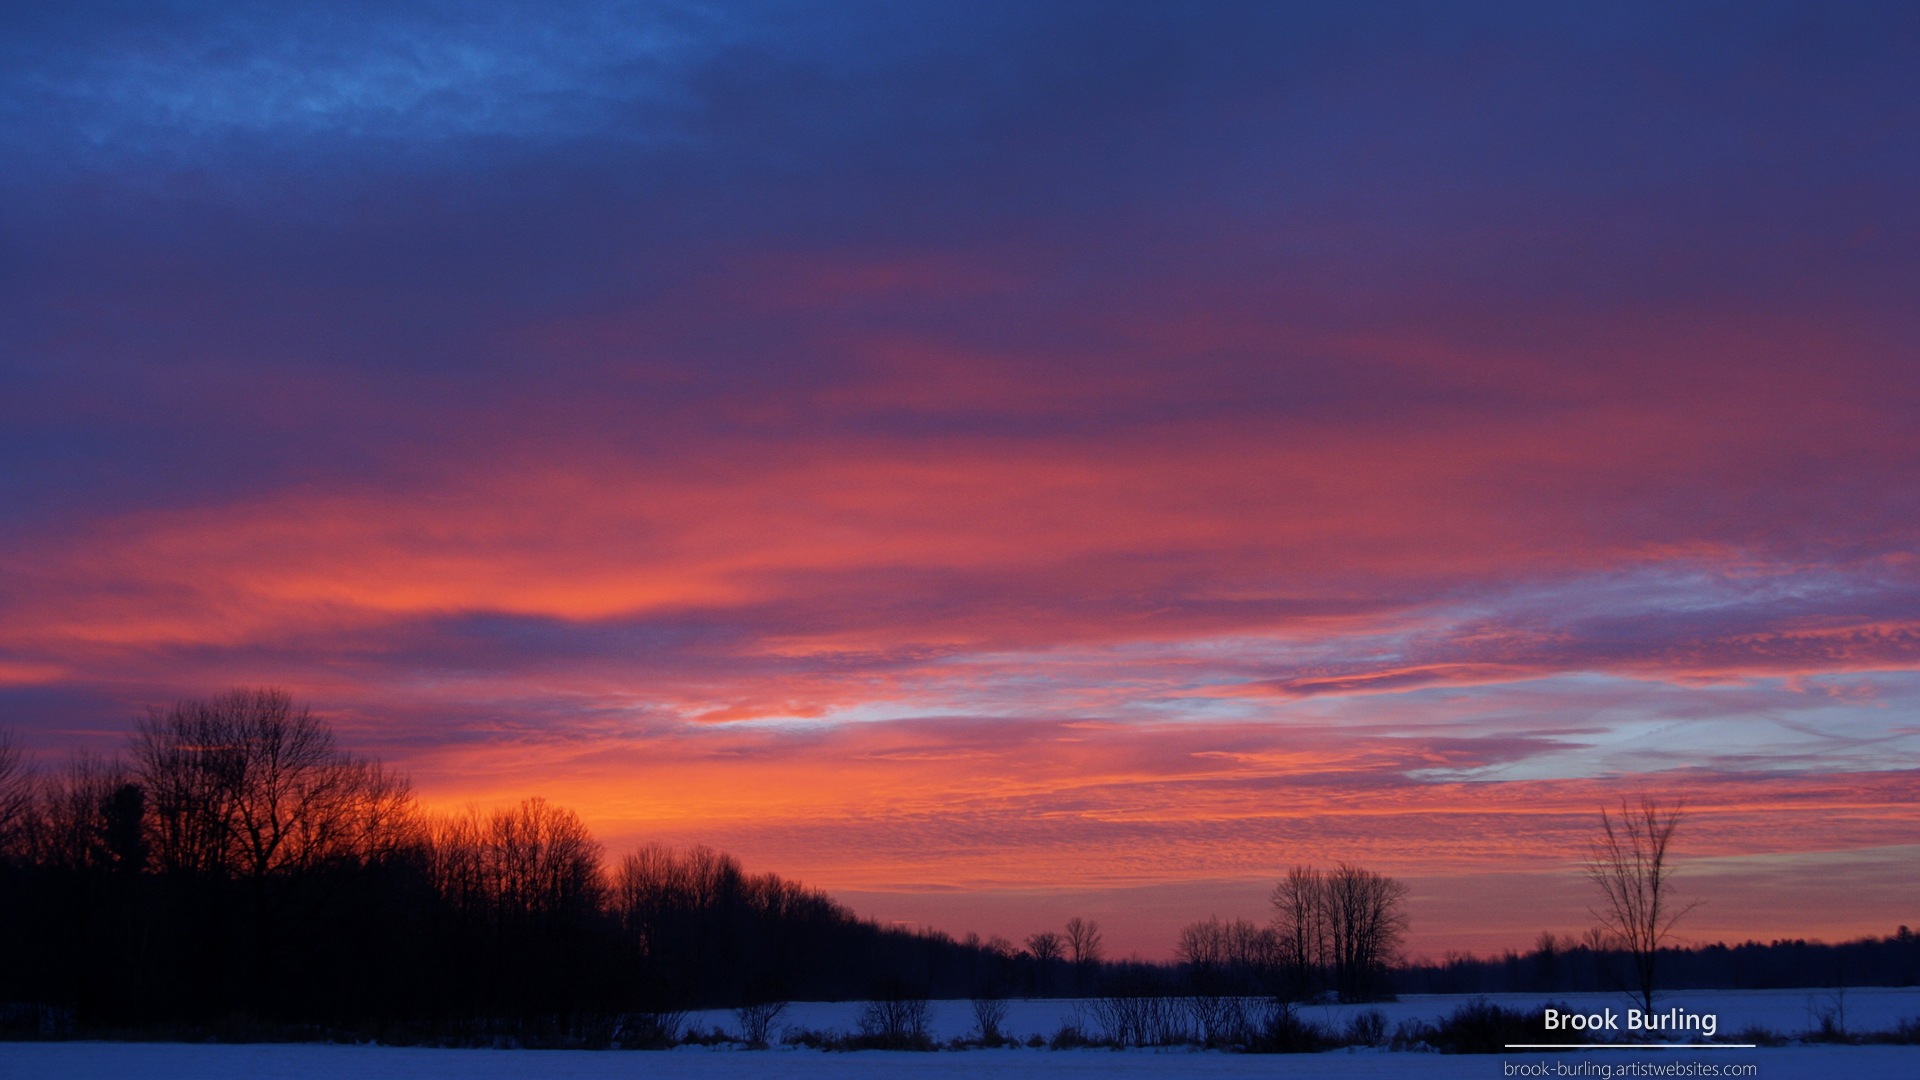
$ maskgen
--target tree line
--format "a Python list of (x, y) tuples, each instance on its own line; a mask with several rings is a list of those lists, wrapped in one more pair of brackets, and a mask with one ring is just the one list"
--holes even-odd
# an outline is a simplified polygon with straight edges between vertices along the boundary
[[(279, 690), (244, 689), (151, 711), (136, 722), (120, 757), (77, 756), (58, 768), (30, 773), (14, 743), (0, 736), (0, 977), (0, 1011), (23, 1003), (51, 1010), (87, 1030), (229, 1023), (316, 1024), (378, 1033), (383, 1025), (538, 1024), (585, 1016), (669, 1018), (686, 1009), (812, 999), (916, 1000), (931, 997), (1092, 996), (1141, 987), (1139, 964), (1108, 961), (1097, 921), (1080, 917), (1015, 942), (887, 927), (859, 918), (825, 894), (770, 873), (750, 873), (721, 851), (646, 845), (612, 859), (573, 810), (537, 797), (494, 810), (435, 816), (421, 811), (407, 778), (339, 746), (326, 722)], [(1383, 877), (1345, 865), (1328, 872), (1299, 867), (1283, 884), (1291, 913), (1271, 927), (1198, 923), (1183, 938), (1182, 965), (1158, 965), (1154, 986), (1188, 980), (1293, 998), (1329, 991), (1354, 1000), (1385, 993), (1404, 889)]]
[(1151, 997), (1190, 998), (1199, 1027), (1230, 1025), (1236, 1001), (1379, 1000), (1395, 993), (1649, 988), (1656, 962), (1664, 986), (1751, 986), (1913, 982), (1919, 950), (1911, 935), (1839, 946), (1781, 943), (1681, 950), (1667, 940), (1675, 914), (1664, 867), (1678, 808), (1623, 806), (1588, 865), (1608, 904), (1595, 912), (1603, 925), (1578, 942), (1546, 935), (1531, 954), (1406, 963), (1398, 952), (1407, 926), (1404, 883), (1357, 866), (1293, 867), (1272, 890), (1270, 921), (1209, 918), (1183, 928), (1172, 964), (1108, 960), (1097, 921), (1077, 917), (1021, 941), (886, 927), (858, 917), (823, 893), (770, 873), (750, 873), (720, 851), (646, 845), (612, 859), (573, 810), (536, 797), (502, 808), (437, 817), (421, 810), (406, 778), (339, 746), (326, 722), (278, 690), (242, 690), (152, 711), (135, 723), (122, 757), (77, 756), (61, 768), (30, 773), (14, 743), (0, 735), (0, 1028), (16, 1005), (45, 1007), (87, 1029), (250, 1021), (342, 1027), (379, 1036), (385, 1025), (547, 1024), (583, 1016), (628, 1017), (624, 1030), (642, 1032), (689, 1008), (766, 1006), (790, 999), (912, 1000), (971, 997), (991, 1016), (992, 1002), (1015, 996), (1097, 997), (1122, 1017)]
[(856, 916), (824, 894), (771, 874), (749, 874), (732, 857), (704, 848), (643, 847), (611, 863), (575, 811), (536, 797), (493, 811), (438, 817), (421, 812), (407, 779), (338, 746), (327, 724), (279, 690), (240, 690), (151, 712), (135, 724), (123, 758), (81, 756), (50, 772), (29, 773), (15, 744), (0, 742), (0, 1001), (57, 1008), (85, 1027), (212, 1023), (238, 1016), (262, 1022), (370, 1026), (392, 1021), (446, 1024), (594, 1015), (642, 1015), (761, 999), (862, 997), (890, 984), (963, 997), (983, 951), (930, 932), (886, 928)]
[[(1920, 985), (1920, 935), (1903, 925), (1887, 935), (1833, 943), (1795, 939), (1662, 946), (1658, 953), (1662, 990), (1819, 988), (1823, 987)], [(1607, 934), (1590, 931), (1578, 937), (1542, 932), (1530, 950), (1509, 950), (1490, 956), (1453, 952), (1439, 958), (1403, 964), (1393, 975), (1400, 992), (1430, 994), (1536, 993), (1555, 994), (1629, 989), (1638, 994), (1636, 956)]]

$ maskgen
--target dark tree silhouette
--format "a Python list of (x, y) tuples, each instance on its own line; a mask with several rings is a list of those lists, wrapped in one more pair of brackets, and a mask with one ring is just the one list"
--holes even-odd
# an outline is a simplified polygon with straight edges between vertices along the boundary
[(181, 702), (166, 711), (154, 711), (137, 725), (134, 746), (137, 773), (151, 804), (151, 847), (162, 868), (187, 873), (232, 874), (259, 882), (282, 872), (309, 869), (333, 859), (370, 857), (391, 852), (412, 838), (412, 796), (407, 782), (337, 748), (330, 729), (306, 707), (295, 707), (287, 693), (276, 689), (240, 689), (215, 698)]
[(1325, 980), (1343, 1002), (1371, 1001), (1386, 992), (1386, 976), (1408, 924), (1403, 905), (1407, 892), (1404, 883), (1344, 862), (1327, 872), (1309, 866), (1293, 868), (1277, 885), (1270, 899), (1275, 910), (1274, 928), (1282, 964), (1288, 974), (1285, 997), (1307, 997)]
[(20, 833), (25, 824), (31, 802), (30, 777), (16, 739), (10, 731), (0, 729), (0, 861), (15, 854)]
[(1099, 962), (1102, 954), (1102, 936), (1097, 921), (1076, 916), (1069, 919), (1065, 928), (1065, 944), (1071, 962), (1078, 967), (1088, 967)]
[(1182, 929), (1176, 947), (1176, 958), (1187, 971), (1189, 984), (1198, 992), (1244, 996), (1266, 993), (1280, 953), (1277, 936), (1272, 929), (1260, 927), (1244, 919), (1224, 920), (1212, 916), (1206, 920), (1192, 923)]
[(1064, 954), (1065, 946), (1060, 934), (1052, 931), (1040, 931), (1029, 936), (1026, 942), (1027, 950), (1035, 960), (1044, 963), (1059, 960)]
[(1671, 886), (1670, 848), (1682, 816), (1681, 803), (1664, 804), (1643, 791), (1636, 804), (1622, 798), (1618, 817), (1601, 808), (1601, 831), (1591, 847), (1586, 864), (1586, 876), (1601, 891), (1601, 903), (1590, 910), (1609, 939), (1628, 954), (1634, 973), (1635, 989), (1646, 1011), (1652, 1012), (1659, 952), (1670, 939), (1673, 926), (1696, 905), (1677, 903)]
[(1343, 1002), (1372, 1001), (1384, 993), (1388, 965), (1395, 959), (1408, 922), (1403, 907), (1408, 888), (1402, 883), (1377, 873), (1342, 863), (1326, 876), (1325, 894), (1328, 913), (1326, 923), (1336, 991)]
[(95, 868), (123, 868), (137, 870), (144, 866), (144, 846), (138, 832), (144, 797), (122, 763), (84, 754), (70, 760), (65, 768), (41, 777), (36, 807), (24, 827), (34, 862), (74, 872)]
[(290, 947), (307, 949), (336, 894), (338, 874), (393, 858), (419, 841), (410, 788), (406, 781), (338, 748), (326, 723), (278, 689), (238, 689), (217, 697), (183, 701), (138, 720), (132, 743), (134, 782), (140, 787), (146, 855), (166, 880), (168, 903), (183, 910), (176, 924), (188, 928), (186, 968), (204, 973), (200, 996), (211, 995), (214, 982), (226, 983), (233, 1005), (273, 1006), (302, 992), (274, 979), (280, 953)]
[(1302, 1000), (1316, 991), (1326, 964), (1327, 941), (1324, 874), (1309, 866), (1295, 866), (1277, 883), (1270, 899), (1274, 910), (1273, 929), (1284, 974), (1280, 995), (1290, 1000)]

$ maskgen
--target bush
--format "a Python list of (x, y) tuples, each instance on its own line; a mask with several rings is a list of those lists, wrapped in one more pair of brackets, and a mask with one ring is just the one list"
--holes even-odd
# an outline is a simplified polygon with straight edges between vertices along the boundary
[(1809, 1042), (1844, 1043), (1853, 1041), (1847, 1029), (1845, 1014), (1845, 990), (1841, 989), (1818, 999), (1809, 996), (1807, 1008), (1815, 1026), (1805, 1036)]
[(1874, 1033), (1866, 1037), (1868, 1042), (1902, 1045), (1913, 1045), (1920, 1044), (1920, 1017), (1910, 1017), (1901, 1020), (1893, 1029)]
[(1137, 1046), (1165, 1046), (1185, 1044), (1192, 1041), (1179, 1008), (1174, 1000), (1168, 997), (1143, 995), (1103, 997), (1092, 1001), (1092, 1011), (1102, 1030), (1103, 1042), (1116, 1047)]
[(771, 1025), (786, 1008), (787, 1001), (773, 1001), (744, 1006), (735, 1010), (735, 1015), (740, 1027), (741, 1039), (751, 1047), (760, 1048), (767, 1046)]
[(781, 1040), (784, 1045), (804, 1047), (811, 1049), (841, 1049), (846, 1040), (844, 1036), (806, 1028), (787, 1028)]
[(1269, 1053), (1316, 1053), (1332, 1048), (1336, 1042), (1322, 1026), (1303, 1019), (1291, 1003), (1276, 1000), (1267, 1002), (1256, 1031), (1251, 1033), (1243, 1048), (1248, 1052)]
[(895, 990), (867, 1003), (860, 1016), (861, 1035), (858, 1040), (861, 1048), (930, 1050), (935, 1047), (926, 1030), (930, 1014), (930, 1004), (927, 998)]
[(1004, 999), (975, 997), (971, 1002), (982, 1046), (997, 1047), (1008, 1041), (1000, 1029), (1008, 1014), (1008, 1005)]
[(1223, 1047), (1243, 1045), (1252, 1037), (1252, 1022), (1248, 1014), (1247, 999), (1237, 996), (1195, 995), (1185, 999), (1190, 1026), (1191, 1037), (1202, 1045), (1210, 1047)]
[(624, 1049), (665, 1049), (676, 1045), (680, 1040), (687, 1014), (681, 1011), (651, 1011), (623, 1014), (613, 1026), (610, 1037), (613, 1044)]
[(1058, 1050), (1084, 1048), (1102, 1045), (1100, 1042), (1088, 1037), (1080, 1025), (1072, 1021), (1065, 1021), (1046, 1044), (1051, 1050)]
[(1387, 1042), (1386, 1017), (1380, 1010), (1370, 1009), (1353, 1015), (1348, 1021), (1341, 1040), (1347, 1045), (1374, 1047), (1383, 1045)]
[(1443, 1053), (1502, 1053), (1509, 1044), (1573, 1043), (1591, 1041), (1591, 1033), (1583, 1031), (1547, 1030), (1543, 1012), (1508, 1009), (1484, 1000), (1477, 1000), (1461, 1006), (1437, 1025), (1428, 1028), (1423, 1037), (1428, 1044)]
[(1751, 1026), (1742, 1030), (1732, 1040), (1739, 1043), (1749, 1043), (1759, 1046), (1775, 1047), (1787, 1045), (1790, 1041), (1787, 1036), (1775, 1030), (1759, 1026)]
[(1400, 1022), (1396, 1027), (1388, 1043), (1390, 1049), (1396, 1051), (1433, 1051), (1436, 1028), (1431, 1024), (1418, 1019), (1409, 1019)]

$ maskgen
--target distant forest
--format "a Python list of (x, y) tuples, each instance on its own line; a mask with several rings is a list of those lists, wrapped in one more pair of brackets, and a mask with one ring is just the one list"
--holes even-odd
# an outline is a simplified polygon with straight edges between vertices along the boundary
[[(454, 1032), (472, 1024), (540, 1026), (583, 1016), (669, 1017), (689, 1009), (806, 1000), (1188, 995), (1363, 1000), (1401, 993), (1598, 990), (1622, 986), (1623, 957), (1598, 936), (1580, 943), (1545, 935), (1528, 954), (1396, 964), (1403, 887), (1359, 868), (1295, 869), (1278, 883), (1271, 922), (1200, 920), (1185, 928), (1170, 963), (1115, 962), (1102, 955), (1098, 925), (1085, 918), (1014, 941), (885, 927), (858, 917), (826, 895), (769, 873), (750, 873), (720, 851), (647, 846), (611, 859), (573, 811), (535, 797), (503, 809), (438, 818), (418, 810), (406, 779), (338, 747), (326, 724), (278, 690), (245, 690), (152, 712), (135, 724), (124, 758), (76, 757), (62, 768), (28, 771), (16, 746), (0, 740), (0, 1031), (26, 1036), (119, 1030), (247, 1030), (247, 1025), (311, 1025), (378, 1038), (408, 1028)], [(1671, 950), (1661, 957), (1666, 988), (1913, 984), (1920, 975), (1920, 942), (1904, 926), (1893, 936), (1834, 945), (1795, 941)]]

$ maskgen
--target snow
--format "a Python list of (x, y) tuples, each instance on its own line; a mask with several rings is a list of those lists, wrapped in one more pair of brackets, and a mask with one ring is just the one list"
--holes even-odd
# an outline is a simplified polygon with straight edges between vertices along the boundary
[[(1279, 1057), (1184, 1050), (993, 1050), (835, 1053), (782, 1047), (766, 1051), (689, 1047), (667, 1052), (465, 1050), (311, 1044), (229, 1045), (156, 1043), (0, 1043), (0, 1080), (111, 1080), (134, 1076), (159, 1080), (244, 1077), (262, 1080), (314, 1080), (333, 1077), (444, 1080), (585, 1080), (640, 1077), (664, 1080), (733, 1080), (752, 1077), (811, 1078), (1080, 1077), (1119, 1080), (1135, 1077), (1288, 1077), (1364, 1080), (1395, 1077), (1486, 1078), (1522, 1075), (1520, 1067), (1545, 1065), (1545, 1076), (1602, 1077), (1636, 1065), (1718, 1066), (1754, 1065), (1765, 1080), (1843, 1076), (1850, 1080), (1912, 1080), (1920, 1075), (1920, 1047), (1813, 1045), (1737, 1050), (1627, 1050), (1531, 1052), (1461, 1056), (1365, 1050)], [(1794, 1035), (1817, 1025), (1820, 1012), (1841, 1006), (1850, 1031), (1886, 1029), (1920, 1014), (1920, 989), (1860, 988), (1838, 991), (1720, 991), (1663, 995), (1657, 1007), (1717, 1013), (1723, 1042), (1750, 1025)], [(1048, 1035), (1075, 1016), (1075, 1001), (1010, 1000), (1007, 1033)], [(776, 1032), (795, 1027), (844, 1031), (856, 1029), (861, 1003), (795, 1003), (774, 1024)], [(1376, 1006), (1392, 1025), (1407, 1019), (1439, 1019), (1472, 997), (1412, 996)], [(974, 1025), (969, 1002), (933, 1002), (931, 1033), (942, 1041), (964, 1034)], [(1631, 1004), (1619, 994), (1552, 995), (1552, 1000), (1585, 1012), (1610, 1007), (1621, 1013)], [(1302, 1010), (1307, 1019), (1341, 1025), (1356, 1007), (1318, 1006)], [(1549, 998), (1541, 995), (1487, 995), (1487, 999), (1514, 1008), (1537, 1009)], [(701, 1028), (735, 1028), (731, 1012), (712, 1011), (689, 1018)]]
[[(1679, 1007), (1693, 1013), (1713, 1013), (1718, 1017), (1717, 1041), (1727, 1041), (1744, 1029), (1757, 1026), (1788, 1036), (1818, 1028), (1820, 1012), (1841, 1008), (1846, 1030), (1861, 1032), (1892, 1029), (1903, 1019), (1920, 1017), (1920, 988), (1867, 987), (1830, 990), (1685, 991), (1658, 995), (1656, 1011)], [(1594, 1012), (1609, 1008), (1623, 1015), (1637, 1000), (1618, 993), (1568, 994), (1410, 995), (1398, 1001), (1359, 1006), (1303, 1006), (1300, 1017), (1338, 1030), (1354, 1013), (1376, 1009), (1386, 1016), (1388, 1031), (1404, 1020), (1438, 1021), (1468, 1001), (1481, 999), (1510, 1008), (1534, 1012), (1550, 1001), (1578, 1012)], [(1082, 1029), (1097, 1028), (1086, 1002), (1067, 999), (1009, 999), (1003, 1034), (1022, 1040), (1035, 1033), (1047, 1038), (1080, 1013)], [(772, 1025), (775, 1032), (797, 1027), (818, 1031), (857, 1031), (862, 1002), (811, 1002), (791, 1004)], [(975, 1023), (970, 1002), (933, 1001), (928, 1034), (942, 1042), (972, 1033)], [(688, 1019), (699, 1029), (737, 1030), (737, 1021), (729, 1010), (695, 1013)]]
[(1756, 1064), (1763, 1080), (1844, 1077), (1848, 1080), (1910, 1080), (1920, 1073), (1920, 1048), (1884, 1046), (1799, 1046), (1760, 1050), (1631, 1052), (1619, 1051), (1508, 1056), (1411, 1054), (1377, 1051), (1279, 1057), (1208, 1052), (985, 1050), (940, 1053), (681, 1050), (663, 1053), (643, 1052), (449, 1050), (300, 1044), (212, 1045), (72, 1042), (0, 1044), (0, 1077), (40, 1080), (201, 1080), (233, 1077), (254, 1080), (592, 1080), (641, 1077), (650, 1080), (746, 1080), (752, 1078), (879, 1080), (883, 1078), (1039, 1077), (1134, 1078), (1288, 1077), (1357, 1080), (1416, 1077), (1438, 1080), (1480, 1080), (1507, 1075), (1506, 1065), (1549, 1062), (1547, 1075), (1605, 1076), (1600, 1067), (1666, 1063)]

